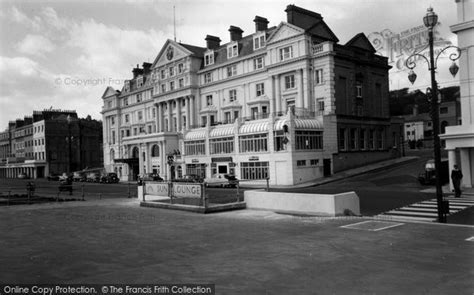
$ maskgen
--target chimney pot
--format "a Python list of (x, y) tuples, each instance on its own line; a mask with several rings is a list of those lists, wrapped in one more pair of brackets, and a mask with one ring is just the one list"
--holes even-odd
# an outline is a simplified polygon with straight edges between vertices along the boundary
[(206, 41), (206, 47), (209, 49), (215, 49), (219, 47), (220, 47), (220, 42), (221, 42), (220, 38), (215, 36), (209, 35), (207, 35), (205, 39)]
[(269, 21), (266, 18), (258, 16), (255, 16), (255, 20), (254, 18), (256, 32), (261, 31), (265, 31), (268, 29), (268, 25)]
[(242, 33), (244, 32), (241, 28), (234, 26), (230, 26), (229, 30), (228, 30), (230, 33), (230, 37), (231, 41), (237, 41), (242, 39)]

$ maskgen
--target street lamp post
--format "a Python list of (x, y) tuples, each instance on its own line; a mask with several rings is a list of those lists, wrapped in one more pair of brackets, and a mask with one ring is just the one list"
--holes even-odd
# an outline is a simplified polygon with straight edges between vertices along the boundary
[(422, 57), (427, 63), (431, 78), (431, 113), (433, 124), (433, 133), (434, 149), (435, 165), (436, 191), (438, 218), (438, 222), (445, 223), (446, 219), (443, 213), (443, 198), (440, 175), (441, 163), (441, 151), (439, 133), (439, 112), (438, 89), (437, 82), (435, 76), (437, 65), (437, 61), (440, 55), (446, 50), (450, 48), (454, 48), (458, 50), (448, 56), (453, 62), (449, 69), (454, 78), (459, 68), (454, 61), (460, 58), (460, 49), (455, 46), (448, 46), (442, 49), (435, 58), (434, 56), (433, 43), (433, 30), (438, 21), (438, 17), (431, 7), (427, 9), (427, 13), (423, 19), (424, 25), (428, 28), (429, 46), (429, 60), (423, 55), (418, 53), (414, 53), (407, 58), (406, 65), (410, 70), (408, 77), (409, 81), (413, 84), (415, 81), (417, 76), (413, 70), (416, 66), (415, 57)]
[(72, 151), (71, 144), (72, 146), (71, 140), (72, 142), (71, 133), (71, 128), (72, 118), (69, 114), (67, 117), (68, 135), (67, 139), (68, 145), (68, 162), (67, 169), (68, 177), (71, 172), (71, 159)]

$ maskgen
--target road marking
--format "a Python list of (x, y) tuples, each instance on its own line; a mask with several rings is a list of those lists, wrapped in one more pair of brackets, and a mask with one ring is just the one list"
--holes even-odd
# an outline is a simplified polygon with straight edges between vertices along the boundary
[[(396, 220), (416, 220), (420, 221), (433, 222), (437, 221), (438, 214), (437, 199), (431, 199), (399, 208), (388, 211), (380, 214), (375, 217), (380, 218), (390, 218)], [(463, 198), (445, 198), (444, 200), (449, 201), (449, 214), (446, 216), (456, 213), (472, 206), (474, 206), (474, 200)]]
[(355, 229), (362, 230), (374, 231), (378, 231), (398, 226), (403, 225), (403, 223), (398, 223), (383, 221), (374, 221), (368, 220), (370, 221), (365, 221), (347, 225), (341, 226), (341, 228)]

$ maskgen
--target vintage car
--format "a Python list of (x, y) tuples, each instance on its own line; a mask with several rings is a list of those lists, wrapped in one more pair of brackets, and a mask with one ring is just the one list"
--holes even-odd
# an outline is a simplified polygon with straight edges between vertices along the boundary
[(100, 182), (101, 177), (100, 173), (96, 172), (92, 172), (87, 174), (87, 178), (86, 181), (89, 182)]
[[(427, 185), (434, 184), (436, 183), (436, 179), (435, 160), (431, 159), (426, 162), (425, 167), (423, 172), (419, 173), (418, 178), (419, 183), (423, 185)], [(441, 163), (440, 178), (441, 184), (446, 184), (449, 180), (449, 173), (448, 160), (446, 159), (441, 159)]]
[(239, 181), (234, 175), (228, 174), (221, 174), (217, 173), (217, 174), (212, 175), (212, 177), (204, 179), (204, 183), (206, 187), (237, 187)]
[(119, 179), (116, 173), (108, 173), (101, 175), (100, 183), (118, 183), (119, 181)]
[(74, 172), (72, 177), (73, 181), (79, 182), (83, 182), (87, 180), (87, 178), (85, 174), (85, 173), (78, 172)]
[(175, 182), (179, 182), (194, 183), (201, 183), (205, 180), (203, 178), (197, 175), (193, 174), (188, 174), (190, 175), (185, 175), (181, 178), (172, 180)]
[(139, 174), (137, 177), (137, 183), (138, 185), (142, 185), (143, 181), (163, 181), (163, 177), (162, 179), (158, 174), (154, 173), (147, 173), (143, 174)]
[(59, 181), (60, 177), (60, 174), (55, 173), (51, 173), (47, 176), (47, 180), (50, 181)]

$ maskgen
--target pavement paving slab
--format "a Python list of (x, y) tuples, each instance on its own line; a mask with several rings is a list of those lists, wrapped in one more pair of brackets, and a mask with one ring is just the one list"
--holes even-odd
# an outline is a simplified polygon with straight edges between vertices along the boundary
[(472, 294), (474, 290), (474, 242), (466, 241), (474, 235), (474, 227), (423, 223), (407, 223), (375, 231), (347, 228), (347, 225), (374, 220), (360, 217), (328, 218), (285, 215), (264, 211), (243, 210), (204, 215), (172, 210), (139, 207), (135, 199), (108, 199), (99, 201), (71, 202), (76, 204), (46, 204), (0, 208), (0, 231), (2, 235), (0, 257), (0, 282), (29, 283), (149, 283), (214, 283), (218, 294)]

